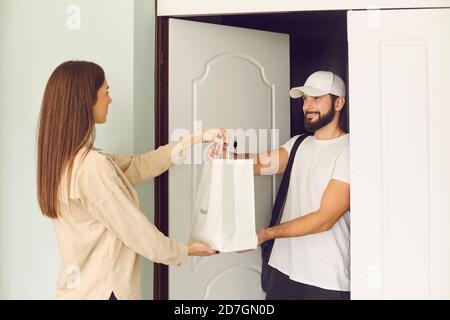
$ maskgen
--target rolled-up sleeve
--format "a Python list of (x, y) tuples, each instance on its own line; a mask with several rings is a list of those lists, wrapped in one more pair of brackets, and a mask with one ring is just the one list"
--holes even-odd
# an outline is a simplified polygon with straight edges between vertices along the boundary
[(158, 176), (174, 165), (179, 163), (185, 159), (187, 148), (179, 141), (175, 141), (158, 148), (142, 154), (129, 156), (116, 154), (104, 154), (108, 156), (116, 163), (132, 184), (140, 183)]
[(338, 156), (335, 163), (335, 166), (332, 173), (331, 179), (333, 179), (341, 181), (350, 184), (350, 150), (348, 145), (341, 150), (341, 151)]
[(167, 237), (155, 227), (127, 196), (125, 192), (126, 188), (120, 178), (117, 174), (113, 166), (105, 156), (100, 155), (97, 159), (89, 161), (85, 168), (78, 177), (77, 182), (83, 205), (89, 213), (127, 246), (137, 253), (155, 262), (165, 264), (178, 265), (182, 263), (186, 260), (188, 252), (187, 246)]

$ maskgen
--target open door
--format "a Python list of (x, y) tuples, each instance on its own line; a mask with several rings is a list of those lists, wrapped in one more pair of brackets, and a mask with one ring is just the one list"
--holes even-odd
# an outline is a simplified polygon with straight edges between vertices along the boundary
[[(289, 73), (289, 35), (283, 34), (174, 19), (169, 19), (168, 32), (169, 69), (168, 92), (168, 133), (171, 140), (185, 133), (213, 127), (221, 127), (229, 129), (243, 129), (238, 137), (238, 153), (249, 152), (254, 153), (277, 147), (289, 139), (290, 129)], [(182, 267), (169, 267), (168, 299), (261, 299), (265, 297), (260, 285), (260, 249), (247, 254), (227, 253), (204, 258), (191, 258)], [(197, 185), (200, 177), (202, 165), (200, 164), (203, 146), (197, 146), (196, 154), (181, 165), (170, 170), (168, 184), (169, 236), (185, 243), (188, 239), (194, 215), (193, 208)], [(268, 222), (277, 186), (275, 177), (255, 177), (256, 228), (264, 227)], [(256, 136), (258, 144), (248, 143), (255, 140)]]
[(450, 81), (450, 9), (418, 9), (414, 10), (391, 10), (367, 12), (348, 12), (349, 70), (351, 109), (350, 111), (352, 184), (351, 206), (352, 217), (351, 225), (351, 267), (352, 299), (450, 299), (450, 196), (450, 96), (448, 85)]

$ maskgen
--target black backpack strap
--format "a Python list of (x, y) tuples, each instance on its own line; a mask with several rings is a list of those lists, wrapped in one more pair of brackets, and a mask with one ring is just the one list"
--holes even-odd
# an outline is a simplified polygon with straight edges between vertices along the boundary
[(289, 159), (285, 170), (283, 176), (280, 186), (278, 190), (275, 202), (272, 210), (272, 214), (270, 222), (269, 227), (279, 224), (281, 220), (282, 212), (286, 198), (289, 186), (290, 178), (293, 164), (298, 148), (305, 138), (310, 135), (305, 134), (301, 134), (296, 140), (290, 152)]
[[(275, 202), (272, 211), (271, 221), (270, 222), (269, 227), (276, 225), (281, 221), (282, 213), (288, 190), (293, 163), (299, 146), (308, 135), (304, 134), (298, 137), (295, 142), (291, 150), (286, 168), (279, 188), (277, 194)], [(269, 285), (271, 271), (274, 269), (268, 264), (274, 243), (273, 239), (262, 243), (261, 248), (262, 259), (261, 276), (261, 286), (266, 293)]]

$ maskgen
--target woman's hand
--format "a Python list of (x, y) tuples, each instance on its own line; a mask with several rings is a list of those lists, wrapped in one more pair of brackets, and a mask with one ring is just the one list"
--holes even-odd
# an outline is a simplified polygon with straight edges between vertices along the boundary
[(222, 138), (225, 145), (227, 145), (228, 141), (228, 136), (226, 130), (222, 128), (212, 128), (214, 129), (210, 129), (203, 131), (202, 132), (202, 143), (204, 143), (213, 142), (215, 139), (217, 135), (218, 138)]
[(214, 129), (209, 129), (202, 131), (197, 132), (187, 135), (182, 138), (182, 142), (185, 149), (191, 148), (194, 145), (200, 143), (206, 143), (213, 142), (216, 138), (223, 139), (224, 145), (227, 146), (228, 144), (228, 135), (225, 129), (221, 128), (212, 128)]
[(219, 252), (208, 246), (202, 243), (196, 242), (188, 245), (188, 256), (208, 256), (213, 255), (219, 253)]
[(228, 135), (225, 129), (221, 128), (219, 129), (212, 129), (206, 130), (203, 134), (203, 143), (211, 142), (215, 142), (207, 149), (207, 158), (210, 163), (214, 159), (228, 159)]

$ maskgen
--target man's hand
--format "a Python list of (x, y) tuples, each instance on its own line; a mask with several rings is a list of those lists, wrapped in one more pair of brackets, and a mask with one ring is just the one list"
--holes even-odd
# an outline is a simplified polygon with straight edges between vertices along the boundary
[(271, 239), (268, 232), (268, 229), (266, 229), (262, 228), (264, 229), (259, 229), (257, 232), (258, 241), (258, 245), (260, 245), (266, 241)]

